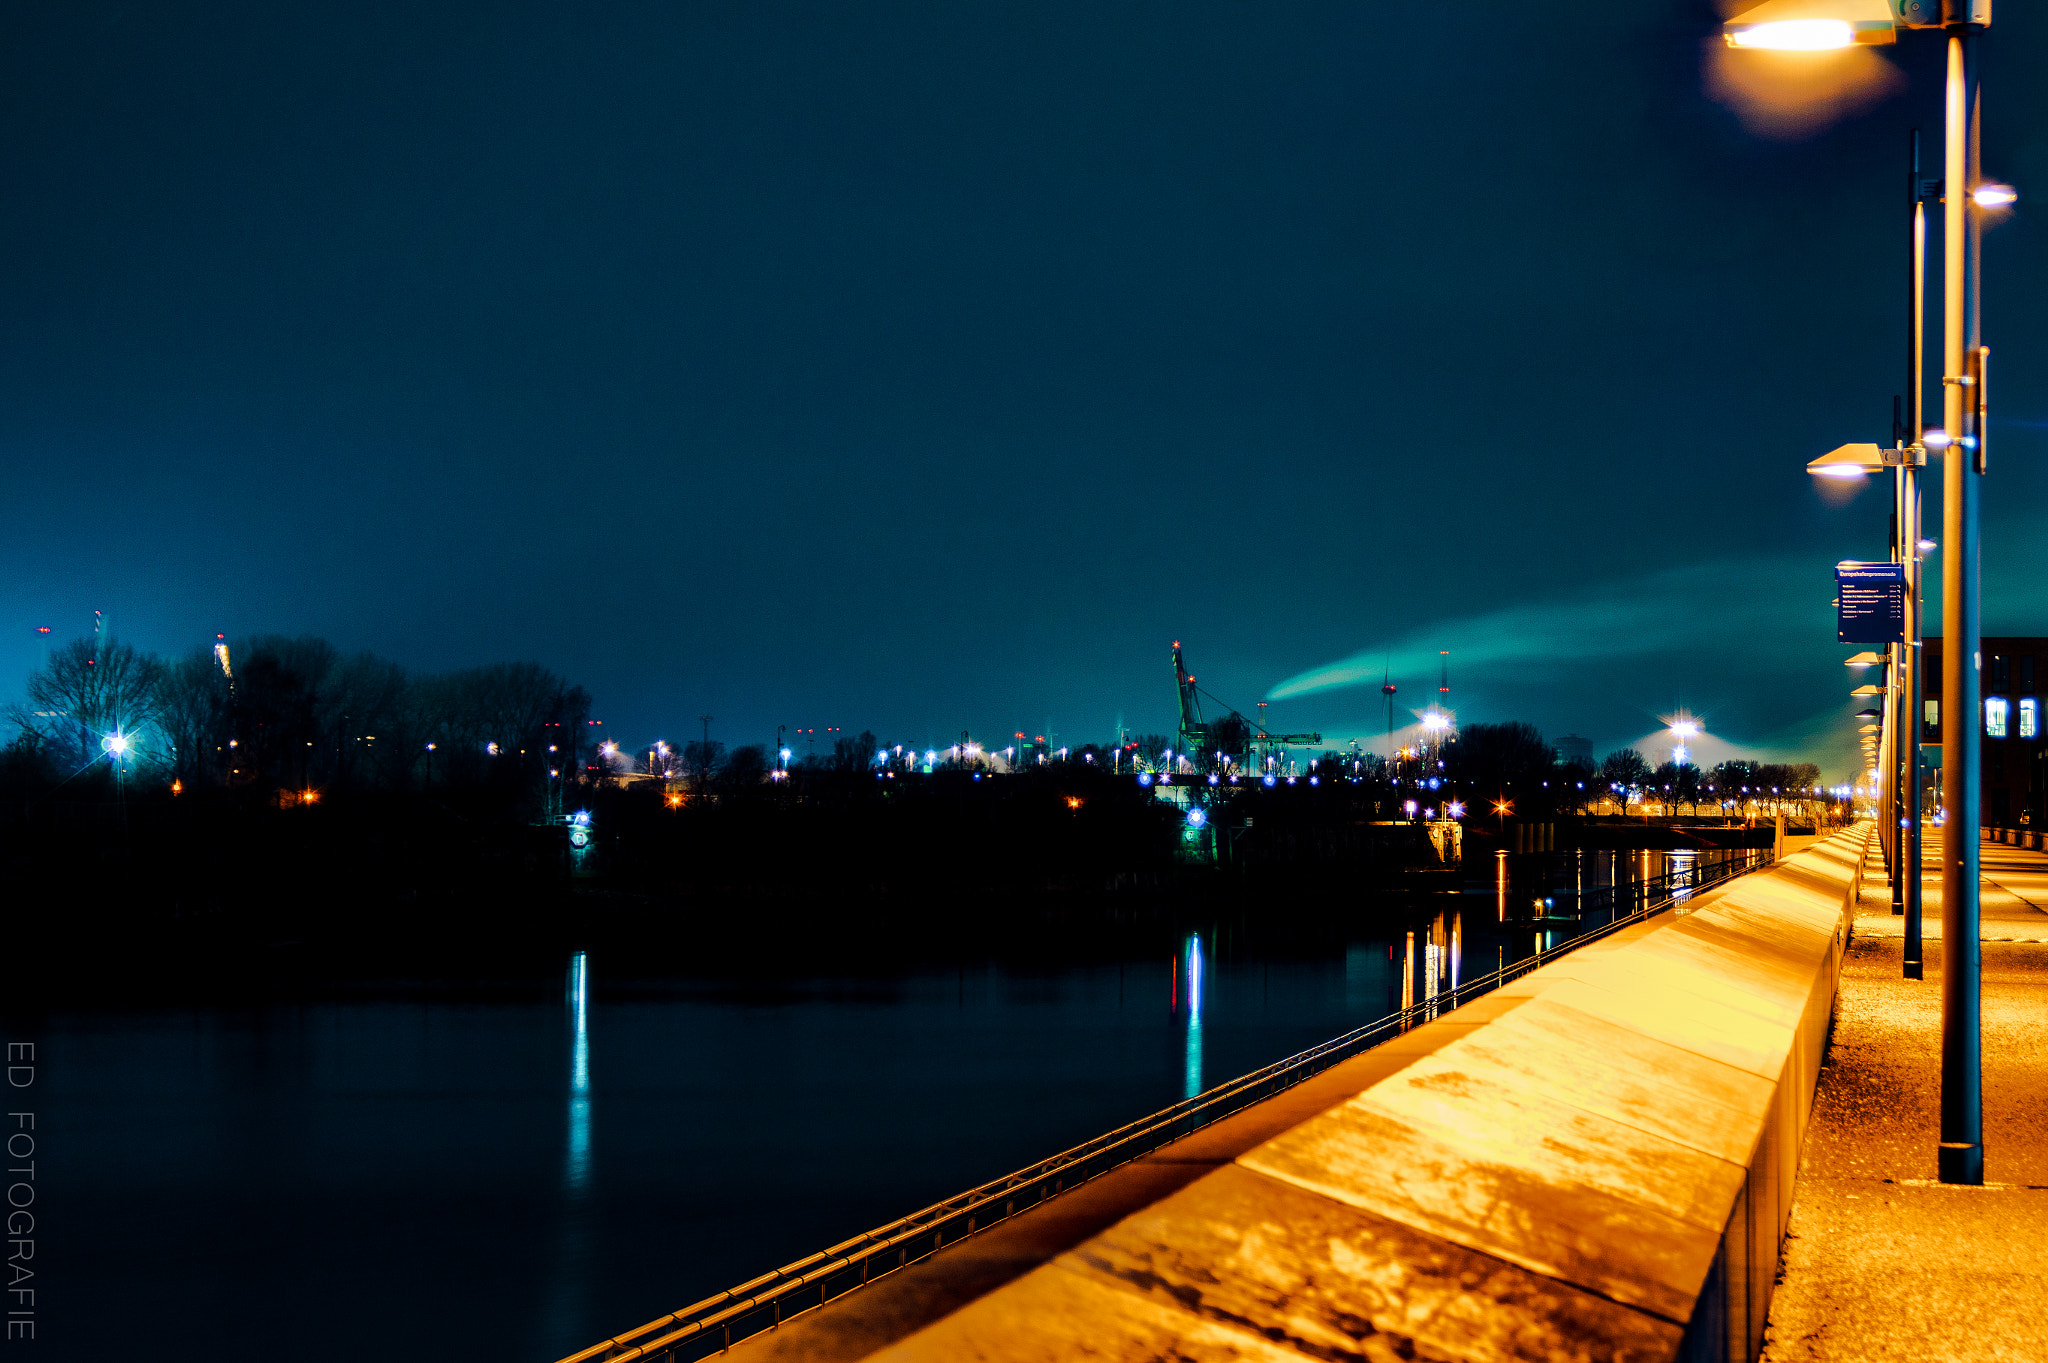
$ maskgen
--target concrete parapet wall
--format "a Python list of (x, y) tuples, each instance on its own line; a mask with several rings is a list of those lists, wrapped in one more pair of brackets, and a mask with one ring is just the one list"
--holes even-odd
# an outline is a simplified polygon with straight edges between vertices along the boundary
[(1753, 1359), (1760, 1344), (1810, 1104), (1822, 1057), (1870, 829), (1861, 825), (1668, 914), (1580, 950), (1363, 1056), (1358, 1090), (869, 1357), (890, 1360), (1173, 1360), (1426, 1359)]

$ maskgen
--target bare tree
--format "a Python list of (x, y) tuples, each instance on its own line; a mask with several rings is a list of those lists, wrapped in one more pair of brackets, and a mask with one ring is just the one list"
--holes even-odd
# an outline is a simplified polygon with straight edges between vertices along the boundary
[(1608, 754), (1602, 761), (1597, 778), (1603, 785), (1617, 792), (1624, 815), (1629, 794), (1641, 790), (1650, 777), (1653, 768), (1639, 751), (1631, 747)]
[(9, 714), (21, 728), (38, 733), (56, 760), (71, 770), (81, 769), (110, 752), (109, 742), (129, 744), (135, 762), (168, 763), (170, 754), (160, 732), (151, 732), (162, 710), (163, 664), (154, 656), (115, 640), (75, 639), (53, 650), (44, 666), (31, 673), (26, 688), (27, 704), (11, 707)]
[(160, 688), (162, 708), (158, 723), (169, 745), (172, 775), (190, 784), (225, 782), (230, 766), (226, 747), (230, 709), (230, 683), (214, 651), (201, 648), (165, 667)]

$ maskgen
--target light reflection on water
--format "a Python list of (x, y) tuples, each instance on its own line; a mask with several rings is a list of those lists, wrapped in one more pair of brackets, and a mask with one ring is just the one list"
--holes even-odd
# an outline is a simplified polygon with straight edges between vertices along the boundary
[[(74, 1301), (123, 1302), (124, 1319), (149, 1323), (159, 1361), (246, 1356), (288, 1336), (305, 1363), (370, 1356), (398, 1329), (412, 1354), (540, 1363), (1419, 1001), (1434, 1016), (1468, 980), (1599, 924), (1498, 922), (1504, 894), (1521, 913), (1533, 891), (1525, 871), (1478, 867), (1477, 883), (1410, 918), (1362, 902), (1356, 925), (1284, 950), (1262, 948), (1237, 924), (1165, 932), (1135, 955), (1088, 946), (1027, 965), (982, 959), (868, 975), (633, 981), (580, 952), (522, 1001), (503, 996), (331, 1000), (54, 1016), (48, 1023), (53, 1113), (72, 1161)], [(1696, 856), (1619, 854), (1556, 860), (1552, 883), (1564, 890), (1697, 864)], [(194, 1254), (138, 1259), (130, 1246), (175, 1223)], [(364, 1263), (377, 1264), (380, 1313), (353, 1313)], [(317, 1338), (294, 1330), (313, 1316), (330, 1322)]]
[(564, 994), (571, 1038), (560, 1236), (544, 1314), (543, 1337), (561, 1356), (573, 1350), (586, 1311), (592, 1269), (590, 1247), (593, 1218), (588, 1196), (591, 1171), (591, 1123), (588, 953), (578, 952), (570, 958)]

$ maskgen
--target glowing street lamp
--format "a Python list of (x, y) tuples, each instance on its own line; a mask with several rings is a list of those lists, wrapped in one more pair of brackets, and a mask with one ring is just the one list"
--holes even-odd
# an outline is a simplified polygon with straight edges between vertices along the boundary
[(1770, 0), (1725, 22), (1722, 35), (1730, 47), (1765, 50), (1807, 52), (1836, 50), (1858, 45), (1888, 45), (1895, 41), (1895, 20), (1889, 0)]
[[(1984, 183), (1979, 162), (1981, 99), (1979, 40), (1991, 21), (1991, 0), (1770, 0), (1727, 21), (1722, 28), (1730, 46), (1805, 51), (1894, 40), (1896, 29), (1941, 29), (1947, 50), (1944, 101), (1942, 427), (1949, 439), (1944, 448), (1942, 597), (1945, 635), (1942, 684), (1943, 932), (1946, 956), (1942, 979), (1942, 1080), (1938, 1171), (1942, 1182), (1979, 1185), (1983, 1182), (1981, 1061), (1980, 828), (1981, 820), (1981, 753), (1975, 730), (1981, 705), (1981, 632), (1979, 510), (1986, 457), (1988, 350), (1981, 342), (1980, 268), (1983, 216), (2015, 201), (2009, 187)], [(1917, 412), (1921, 383), (1916, 297), (1909, 399)], [(1901, 544), (1917, 541), (1917, 529), (1901, 516)], [(1909, 952), (1919, 926), (1909, 900), (1907, 932)], [(1917, 863), (1904, 875), (1909, 887), (1918, 883)], [(1914, 428), (1917, 443), (1934, 446)]]

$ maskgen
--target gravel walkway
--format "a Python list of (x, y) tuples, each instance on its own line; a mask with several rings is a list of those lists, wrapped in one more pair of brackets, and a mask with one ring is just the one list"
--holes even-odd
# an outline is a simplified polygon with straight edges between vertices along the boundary
[(1763, 1358), (1780, 1363), (1810, 1360), (2048, 1360), (2048, 855), (1987, 843), (1983, 849), (1983, 1034), (1986, 1188), (1954, 1188), (1935, 1182), (1939, 1091), (1940, 945), (1938, 864), (1926, 864), (1926, 981), (1901, 979), (1901, 919), (1892, 917), (1881, 867), (1873, 857), (1845, 968), (1832, 1048), (1822, 1071)]

